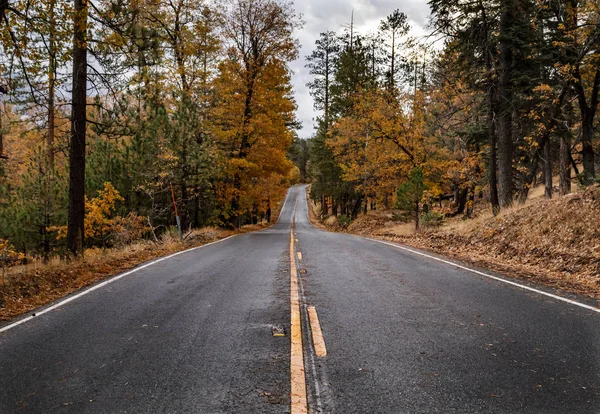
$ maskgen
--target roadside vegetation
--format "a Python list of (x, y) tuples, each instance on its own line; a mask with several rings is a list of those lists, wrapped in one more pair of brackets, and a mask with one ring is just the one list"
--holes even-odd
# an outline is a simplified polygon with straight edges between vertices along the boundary
[[(597, 182), (599, 135), (596, 129), (600, 87), (600, 10), (597, 2), (579, 1), (568, 2), (509, 0), (476, 2), (431, 0), (431, 36), (439, 42), (409, 37), (408, 17), (398, 10), (383, 20), (376, 33), (359, 33), (352, 23), (342, 31), (322, 33), (307, 61), (313, 81), (308, 84), (320, 114), (315, 135), (307, 143), (309, 156), (302, 168), (313, 183), (311, 195), (322, 207), (324, 215), (357, 217), (359, 213), (374, 209), (400, 208), (412, 216), (416, 228), (422, 220), (441, 221), (434, 215), (440, 213), (448, 217), (473, 215), (475, 204), (496, 214), (528, 199), (530, 190), (542, 182), (546, 198), (570, 193), (579, 186), (589, 186)], [(452, 203), (434, 213), (432, 209), (449, 199)]]

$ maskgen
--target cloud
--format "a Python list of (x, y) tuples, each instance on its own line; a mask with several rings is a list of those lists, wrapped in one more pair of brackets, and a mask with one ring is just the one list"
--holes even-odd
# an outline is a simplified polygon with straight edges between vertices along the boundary
[(429, 8), (426, 0), (405, 0), (401, 4), (396, 0), (295, 0), (294, 5), (297, 13), (302, 14), (305, 25), (295, 34), (301, 43), (300, 58), (290, 64), (293, 74), (292, 78), (298, 110), (297, 116), (303, 127), (298, 136), (306, 139), (314, 134), (313, 120), (319, 114), (314, 110), (312, 98), (306, 85), (312, 78), (305, 66), (305, 58), (312, 52), (315, 43), (320, 33), (330, 30), (338, 32), (350, 24), (351, 16), (354, 10), (355, 26), (357, 31), (361, 33), (374, 32), (382, 19), (397, 9), (406, 14), (415, 34), (422, 35), (429, 15)]

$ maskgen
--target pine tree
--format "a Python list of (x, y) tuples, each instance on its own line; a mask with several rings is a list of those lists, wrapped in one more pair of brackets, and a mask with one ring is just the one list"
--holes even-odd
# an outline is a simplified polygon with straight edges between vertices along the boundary
[(418, 232), (419, 228), (420, 206), (424, 193), (428, 188), (425, 184), (422, 168), (418, 167), (414, 167), (410, 172), (407, 180), (399, 186), (397, 193), (397, 207), (403, 210), (412, 212), (414, 218), (415, 228)]

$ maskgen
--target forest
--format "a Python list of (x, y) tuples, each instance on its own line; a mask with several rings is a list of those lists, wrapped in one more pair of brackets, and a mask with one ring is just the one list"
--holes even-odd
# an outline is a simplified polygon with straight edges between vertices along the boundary
[(0, 3), (0, 113), (0, 245), (5, 262), (21, 260), (23, 256), (80, 255), (86, 247), (118, 246), (144, 238), (151, 239), (175, 225), (175, 213), (184, 230), (212, 225), (229, 228), (268, 221), (290, 185), (299, 182), (311, 183), (311, 198), (320, 205), (322, 213), (350, 220), (369, 210), (395, 208), (406, 211), (417, 227), (449, 217), (471, 217), (476, 204), (497, 213), (527, 199), (530, 189), (543, 182), (547, 199), (598, 183), (598, 137), (596, 116), (600, 86), (600, 3), (586, 0), (429, 0), (431, 12), (427, 36), (413, 37), (407, 14), (398, 9), (382, 20), (376, 33), (359, 33), (352, 17), (343, 29), (321, 33), (305, 64), (313, 79), (308, 85), (318, 113), (313, 137), (300, 137), (289, 63), (300, 57), (296, 33), (304, 24), (291, 3), (284, 0), (219, 0), (203, 2), (190, 0), (6, 0)]
[[(597, 1), (559, 0), (496, 0), (492, 1), (430, 0), (429, 34), (423, 38), (411, 37), (407, 15), (398, 9), (382, 21), (376, 33), (358, 33), (353, 23), (338, 32), (321, 33), (307, 66), (314, 78), (309, 87), (320, 115), (316, 135), (304, 145), (303, 168), (313, 182), (311, 196), (321, 207), (322, 215), (338, 215), (344, 220), (354, 219), (362, 210), (398, 208), (411, 213), (416, 225), (440, 222), (445, 216), (470, 218), (476, 202), (497, 214), (502, 210), (526, 201), (531, 188), (543, 182), (546, 198), (562, 195), (597, 182), (597, 156), (599, 143), (596, 117), (600, 79), (600, 5)], [(553, 185), (552, 176), (559, 177), (559, 185)]]
[(122, 245), (141, 238), (155, 238), (174, 224), (176, 211), (183, 230), (211, 225), (233, 228), (260, 221), (270, 222), (273, 209), (299, 174), (287, 156), (297, 125), (288, 63), (297, 57), (299, 46), (292, 33), (302, 24), (289, 3), (270, 0), (226, 0), (215, 2), (188, 0), (13, 0), (0, 3), (1, 26), (0, 79), (2, 104), (0, 142), (0, 240), (4, 239), (5, 262), (11, 250), (16, 261), (23, 254), (47, 257), (56, 253), (80, 255), (86, 247), (108, 247)]

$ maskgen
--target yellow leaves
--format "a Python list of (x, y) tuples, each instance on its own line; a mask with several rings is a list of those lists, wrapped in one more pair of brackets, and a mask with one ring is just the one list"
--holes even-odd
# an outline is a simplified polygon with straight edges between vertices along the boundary
[(67, 234), (68, 227), (66, 226), (51, 226), (46, 228), (46, 231), (50, 233), (57, 232), (56, 240), (60, 240), (64, 238), (66, 238)]
[(553, 92), (553, 90), (551, 86), (547, 84), (540, 84), (533, 89), (535, 93), (536, 92), (542, 94), (549, 94)]
[(6, 240), (0, 238), (0, 266), (2, 267), (14, 265), (24, 260), (25, 259), (25, 255), (21, 253), (15, 251), (13, 246)]
[(326, 142), (332, 150), (343, 173), (344, 180), (356, 182), (362, 191), (371, 194), (395, 193), (397, 187), (415, 166), (421, 166), (427, 178), (441, 175), (437, 171), (441, 170), (444, 157), (434, 137), (427, 130), (427, 112), (422, 109), (424, 105), (424, 96), (419, 93), (416, 98), (411, 95), (398, 98), (391, 97), (384, 91), (361, 91), (357, 93), (351, 115), (339, 119), (333, 126)]
[[(114, 211), (116, 202), (124, 200), (110, 182), (105, 182), (103, 189), (98, 191), (98, 196), (88, 201), (87, 196), (85, 205), (86, 213), (84, 223), (84, 233), (86, 238), (92, 238), (99, 237), (103, 239), (110, 235), (114, 231), (115, 221), (110, 217)], [(48, 228), (47, 231), (52, 232), (58, 232), (57, 237), (57, 241), (67, 236), (67, 226), (54, 226)]]
[(228, 178), (220, 185), (216, 186), (218, 200), (223, 205), (222, 216), (226, 218), (255, 210), (266, 211), (265, 194), (271, 194), (271, 199), (276, 194), (280, 194), (289, 181), (298, 179), (293, 173), (293, 164), (287, 159), (286, 154), (294, 136), (290, 126), (295, 120), (295, 105), (292, 99), (289, 74), (284, 62), (277, 60), (269, 60), (258, 73), (250, 71), (232, 58), (220, 63), (218, 77), (215, 81), (215, 93), (219, 98), (215, 107), (211, 109), (210, 126), (217, 145), (221, 149), (223, 157), (223, 172)]
[(85, 237), (93, 238), (94, 237), (104, 237), (111, 229), (113, 225), (113, 221), (110, 217), (115, 208), (116, 202), (124, 200), (110, 182), (105, 182), (103, 189), (98, 192), (98, 197), (92, 199), (86, 202), (85, 233)]

